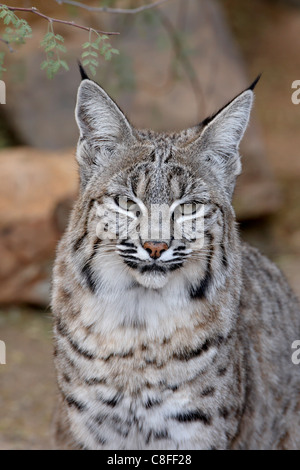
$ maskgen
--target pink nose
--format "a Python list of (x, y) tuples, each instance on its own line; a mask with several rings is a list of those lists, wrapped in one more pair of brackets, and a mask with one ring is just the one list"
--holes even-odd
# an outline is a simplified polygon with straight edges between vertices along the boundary
[(149, 254), (151, 258), (156, 259), (160, 257), (162, 253), (168, 249), (168, 245), (164, 242), (148, 241), (146, 241), (143, 246), (143, 247)]

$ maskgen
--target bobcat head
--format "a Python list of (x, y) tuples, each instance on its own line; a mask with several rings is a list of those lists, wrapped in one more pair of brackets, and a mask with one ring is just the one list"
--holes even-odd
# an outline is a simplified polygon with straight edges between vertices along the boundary
[[(227, 264), (225, 249), (231, 229), (234, 233), (234, 215), (231, 203), (236, 178), (241, 172), (239, 145), (247, 126), (253, 99), (253, 89), (258, 79), (253, 84), (215, 114), (196, 126), (178, 133), (166, 134), (135, 129), (117, 105), (99, 85), (84, 75), (78, 93), (76, 111), (76, 119), (80, 133), (77, 152), (80, 174), (81, 199), (83, 206), (91, 208), (87, 224), (89, 232), (97, 237), (95, 243), (103, 264), (109, 269), (114, 265), (114, 272), (126, 271), (138, 284), (148, 288), (157, 289), (164, 287), (170, 278), (179, 272), (184, 273), (185, 268), (203, 265), (203, 273), (208, 261), (212, 259), (212, 250), (218, 251), (223, 264)], [(97, 269), (94, 259), (93, 271)]]

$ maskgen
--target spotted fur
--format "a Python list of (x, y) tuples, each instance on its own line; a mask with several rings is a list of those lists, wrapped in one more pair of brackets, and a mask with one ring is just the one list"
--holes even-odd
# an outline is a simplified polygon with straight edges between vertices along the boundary
[[(292, 449), (300, 446), (299, 394), (300, 390), (300, 369), (291, 362), (291, 343), (300, 337), (300, 320), (298, 304), (281, 272), (255, 249), (240, 241), (231, 200), (236, 178), (241, 168), (238, 147), (248, 122), (253, 96), (252, 87), (242, 93), (218, 113), (198, 126), (179, 133), (162, 134), (134, 129), (119, 108), (100, 87), (85, 76), (78, 93), (76, 117), (80, 132), (77, 155), (80, 172), (80, 192), (66, 232), (58, 247), (53, 280), (53, 301), (55, 356), (59, 393), (56, 420), (56, 447), (69, 449)], [(135, 228), (141, 230), (149, 221), (142, 210), (158, 203), (173, 208), (176, 201), (189, 203), (195, 201), (203, 206), (204, 231), (200, 242), (193, 230), (182, 231), (182, 239), (164, 238), (169, 248), (154, 261), (143, 246), (146, 239), (130, 237)], [(123, 209), (118, 208), (116, 199), (123, 195), (139, 204), (140, 209), (135, 217), (130, 218)], [(98, 236), (97, 227), (100, 221), (104, 232), (110, 234), (110, 219), (118, 211), (117, 239)], [(178, 222), (170, 216), (170, 228)], [(125, 227), (130, 230), (127, 238), (123, 236)]]

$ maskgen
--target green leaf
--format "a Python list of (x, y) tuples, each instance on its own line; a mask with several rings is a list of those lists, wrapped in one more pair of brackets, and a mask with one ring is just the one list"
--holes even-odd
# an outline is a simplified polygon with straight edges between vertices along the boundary
[(53, 65), (53, 69), (55, 72), (55, 73), (59, 70), (60, 66), (60, 61), (56, 61)]
[(104, 54), (108, 48), (108, 44), (103, 44), (103, 46), (102, 46), (100, 51), (102, 55), (103, 54)]
[(53, 38), (54, 34), (53, 32), (49, 32), (47, 33), (46, 33), (44, 37), (42, 42), (45, 41), (47, 41)]
[(48, 66), (48, 60), (47, 62), (46, 60), (42, 62), (41, 66), (41, 70), (43, 70), (47, 68)]
[(83, 52), (81, 56), (83, 58), (88, 57), (90, 54), (90, 52), (88, 51), (84, 52)]
[(69, 67), (66, 61), (62, 60), (60, 60), (60, 64), (67, 72), (69, 69)]
[(52, 69), (48, 67), (47, 72), (47, 76), (49, 79), (53, 79), (55, 74), (54, 74)]
[(64, 53), (67, 51), (65, 46), (61, 45), (62, 44), (57, 44), (56, 46), (57, 50), (58, 50)]
[(11, 19), (7, 14), (4, 19), (4, 24), (7, 25), (11, 22)]
[(45, 48), (45, 52), (47, 52), (51, 51), (56, 48), (56, 43), (51, 42), (51, 43), (48, 44)]
[(61, 42), (64, 42), (64, 39), (61, 35), (57, 34), (55, 35), (55, 39)]
[(17, 28), (21, 27), (22, 23), (22, 20), (18, 18), (17, 18), (14, 23), (13, 23), (16, 28)]
[(3, 72), (7, 71), (6, 70), (3, 66), (5, 54), (4, 52), (0, 52), (0, 79), (2, 76)]
[(91, 66), (90, 64), (89, 69), (94, 77), (96, 74), (96, 69), (92, 64)]

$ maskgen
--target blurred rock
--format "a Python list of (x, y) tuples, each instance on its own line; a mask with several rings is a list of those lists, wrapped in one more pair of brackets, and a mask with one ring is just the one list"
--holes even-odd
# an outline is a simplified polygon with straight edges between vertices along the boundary
[(49, 292), (51, 272), (51, 263), (53, 259), (56, 245), (64, 226), (57, 214), (63, 213), (63, 219), (67, 219), (67, 212), (64, 207), (70, 208), (70, 201), (74, 199), (77, 189), (77, 176), (75, 159), (71, 151), (60, 153), (56, 153), (21, 147), (0, 152), (0, 172), (1, 176), (0, 201), (0, 303), (27, 303), (41, 305), (47, 305), (49, 301)]
[[(177, 130), (193, 125), (221, 107), (249, 85), (255, 77), (247, 78), (244, 65), (227, 25), (220, 4), (213, 0), (186, 0), (169, 2), (157, 9), (162, 19), (158, 22), (153, 9), (147, 23), (142, 16), (128, 15), (125, 22), (123, 15), (89, 15), (83, 10), (79, 10), (81, 16), (77, 21), (100, 29), (121, 31), (121, 36), (109, 39), (113, 46), (120, 49), (120, 58), (114, 58), (112, 62), (104, 62), (96, 78), (124, 109), (133, 123), (139, 127), (151, 127), (157, 130)], [(40, 64), (45, 57), (33, 39), (22, 47), (22, 56), (20, 62), (15, 62), (17, 54), (10, 55), (7, 76), (7, 104), (1, 108), (6, 118), (24, 144), (36, 147), (52, 149), (73, 146), (78, 135), (74, 119), (74, 109), (79, 77), (76, 60), (82, 54), (81, 45), (86, 39), (86, 33), (55, 24), (55, 31), (65, 36), (70, 72), (60, 74), (52, 80), (47, 80), (45, 72), (40, 70)], [(240, 178), (235, 200), (239, 219), (260, 217), (277, 209), (280, 199), (266, 157), (258, 125), (254, 115), (242, 145), (243, 163), (243, 174)], [(45, 24), (43, 20), (35, 23), (34, 34), (36, 41), (40, 41), (45, 31)], [(56, 5), (56, 10), (49, 12), (55, 16), (60, 16), (61, 9)], [(181, 57), (174, 73), (174, 59), (176, 55)], [(130, 76), (134, 77), (135, 87), (130, 86)], [(120, 65), (119, 61), (126, 61), (126, 67)], [(44, 3), (41, 9), (51, 8)], [(133, 76), (129, 73), (132, 64)], [(266, 86), (263, 81), (257, 86)]]

